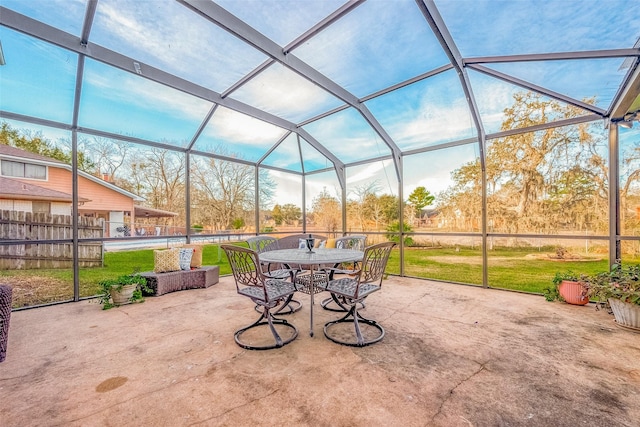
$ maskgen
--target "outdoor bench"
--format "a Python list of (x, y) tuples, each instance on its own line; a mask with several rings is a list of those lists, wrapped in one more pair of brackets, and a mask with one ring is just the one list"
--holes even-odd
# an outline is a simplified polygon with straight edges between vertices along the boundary
[(219, 266), (204, 266), (188, 270), (182, 270), (170, 272), (156, 273), (152, 271), (144, 272), (139, 274), (147, 279), (147, 287), (153, 290), (151, 292), (145, 292), (146, 295), (159, 296), (171, 292), (189, 289), (206, 288), (219, 282)]

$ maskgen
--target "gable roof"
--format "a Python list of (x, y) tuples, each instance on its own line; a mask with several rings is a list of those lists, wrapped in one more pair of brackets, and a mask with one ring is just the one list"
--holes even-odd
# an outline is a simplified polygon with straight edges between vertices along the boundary
[[(41, 187), (33, 184), (27, 183), (5, 177), (0, 176), (0, 199), (32, 200), (39, 201), (72, 202), (72, 195), (62, 192)], [(88, 202), (90, 199), (79, 197), (79, 202)]]
[[(63, 169), (71, 171), (72, 169), (71, 165), (49, 157), (34, 153), (18, 148), (3, 144), (0, 144), (0, 158), (15, 161), (21, 161), (28, 160), (33, 163), (36, 164)], [(127, 191), (115, 185), (80, 170), (78, 170), (78, 175), (126, 196), (131, 198), (135, 201), (140, 202), (145, 201), (145, 199), (133, 193)]]
[(15, 147), (4, 144), (0, 144), (0, 157), (13, 157), (21, 159), (26, 159), (33, 160), (39, 163), (41, 162), (49, 164), (56, 164), (60, 166), (64, 165), (64, 163), (56, 159), (38, 154), (25, 150)]
[(142, 206), (136, 205), (134, 207), (135, 217), (159, 218), (160, 217), (171, 217), (178, 216), (178, 214), (174, 212)]

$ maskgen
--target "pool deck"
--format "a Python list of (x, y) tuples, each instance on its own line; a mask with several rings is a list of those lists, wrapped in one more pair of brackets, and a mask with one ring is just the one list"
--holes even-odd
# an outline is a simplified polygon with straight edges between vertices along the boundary
[(539, 296), (396, 277), (385, 280), (381, 291), (370, 296), (364, 315), (378, 320), (386, 329), (386, 337), (379, 343), (360, 349), (333, 344), (322, 334), (322, 325), (339, 315), (316, 307), (315, 337), (308, 336), (308, 295), (299, 294), (304, 309), (287, 317), (300, 330), (297, 340), (277, 350), (253, 351), (240, 348), (233, 340), (234, 331), (258, 318), (248, 298), (237, 295), (232, 279), (224, 276), (216, 286), (147, 298), (146, 302), (103, 311), (97, 303), (88, 301), (13, 312), (10, 325), (7, 359), (0, 366), (0, 424), (4, 426), (368, 426), (637, 426), (640, 419), (640, 334), (617, 327), (609, 314), (593, 307), (547, 302)]

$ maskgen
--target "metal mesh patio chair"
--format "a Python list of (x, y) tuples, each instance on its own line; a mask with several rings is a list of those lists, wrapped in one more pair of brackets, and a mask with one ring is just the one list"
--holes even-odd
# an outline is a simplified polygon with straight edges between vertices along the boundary
[(278, 239), (274, 237), (270, 236), (265, 236), (259, 235), (247, 239), (247, 242), (250, 248), (251, 249), (259, 253), (270, 250), (278, 249)]
[[(318, 284), (325, 290), (344, 298), (345, 302), (349, 305), (349, 310), (345, 316), (339, 319), (326, 323), (324, 327), (324, 334), (331, 341), (344, 345), (361, 347), (378, 342), (384, 337), (385, 331), (383, 327), (373, 320), (364, 318), (358, 311), (358, 306), (368, 295), (381, 289), (383, 276), (391, 250), (395, 246), (395, 242), (387, 242), (366, 247), (360, 269), (354, 272), (354, 276), (349, 276), (331, 280), (326, 285)], [(350, 332), (336, 326), (342, 323), (352, 323), (355, 328)], [(364, 334), (361, 324), (366, 325)], [(369, 335), (372, 330), (374, 336), (364, 336)], [(355, 331), (355, 340), (352, 338)]]
[[(278, 243), (278, 239), (270, 236), (255, 236), (247, 239), (247, 243), (250, 249), (255, 250), (258, 254), (272, 250), (279, 249)], [(278, 279), (285, 279), (290, 278), (293, 283), (296, 272), (294, 269), (285, 268), (281, 265), (275, 265), (271, 263), (266, 263), (262, 262), (262, 271), (267, 277)], [(273, 309), (273, 314), (280, 314), (284, 315), (294, 313), (298, 311), (302, 308), (302, 302), (293, 299), (293, 294), (279, 306)], [(256, 310), (261, 312), (261, 307), (256, 304)]]
[[(339, 249), (348, 249), (364, 251), (366, 244), (366, 240), (367, 236), (363, 235), (351, 235), (336, 239), (335, 247)], [(331, 293), (331, 296), (321, 301), (321, 305), (323, 309), (336, 312), (345, 312), (349, 311), (348, 302), (347, 304), (343, 297)], [(332, 280), (335, 274), (353, 274), (358, 268), (358, 262), (355, 262), (350, 265), (335, 265), (333, 268), (324, 270), (329, 272), (329, 279)], [(361, 302), (362, 308), (365, 307), (364, 301)]]
[[(278, 249), (294, 249), (299, 247), (299, 243), (300, 239), (305, 239), (309, 237), (309, 234), (294, 234), (296, 235), (291, 235), (280, 238), (277, 241), (278, 245)], [(312, 234), (311, 237), (315, 239), (319, 242), (327, 239), (327, 237), (323, 235)]]
[(340, 249), (344, 249), (363, 250), (365, 249), (366, 240), (367, 236), (363, 235), (350, 235), (335, 239), (335, 244), (336, 248)]
[[(249, 298), (256, 304), (262, 308), (262, 314), (257, 321), (236, 331), (234, 337), (237, 344), (245, 349), (260, 350), (279, 348), (293, 341), (298, 335), (298, 330), (294, 325), (283, 319), (275, 318), (271, 310), (278, 306), (296, 291), (293, 283), (280, 279), (271, 278), (263, 274), (260, 265), (259, 254), (251, 249), (233, 245), (221, 245), (229, 260), (235, 281), (238, 293)], [(243, 334), (253, 328), (268, 325), (274, 341), (254, 336), (252, 342), (243, 339)], [(288, 337), (283, 339), (280, 334), (286, 332)]]

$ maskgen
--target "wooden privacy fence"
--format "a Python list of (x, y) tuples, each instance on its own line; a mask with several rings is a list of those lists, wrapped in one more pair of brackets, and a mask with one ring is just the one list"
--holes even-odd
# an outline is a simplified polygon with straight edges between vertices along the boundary
[[(19, 269), (41, 269), (46, 268), (53, 269), (73, 268), (73, 249), (71, 240), (73, 236), (72, 219), (71, 215), (61, 215), (2, 210), (0, 214), (0, 240), (28, 240), (34, 243), (0, 244), (0, 270)], [(79, 267), (101, 267), (103, 263), (103, 249), (102, 242), (80, 242), (78, 249)], [(95, 218), (79, 217), (78, 232), (78, 238), (103, 238), (103, 219)], [(69, 240), (68, 242), (52, 243), (38, 243), (39, 240)]]

